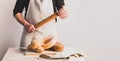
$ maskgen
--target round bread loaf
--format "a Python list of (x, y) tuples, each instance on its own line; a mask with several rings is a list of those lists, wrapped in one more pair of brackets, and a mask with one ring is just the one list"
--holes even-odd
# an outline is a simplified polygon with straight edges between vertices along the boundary
[(64, 45), (62, 43), (58, 42), (56, 42), (56, 43), (51, 49), (54, 51), (60, 52), (64, 51)]
[(40, 44), (36, 38), (33, 38), (31, 42), (31, 46), (33, 50), (34, 49), (38, 48)]
[(35, 52), (40, 53), (44, 52), (44, 48), (40, 46), (34, 50)]
[(43, 43), (42, 47), (45, 49), (51, 48), (55, 43), (56, 41), (55, 37), (54, 37), (50, 35), (51, 36), (46, 37), (43, 39)]

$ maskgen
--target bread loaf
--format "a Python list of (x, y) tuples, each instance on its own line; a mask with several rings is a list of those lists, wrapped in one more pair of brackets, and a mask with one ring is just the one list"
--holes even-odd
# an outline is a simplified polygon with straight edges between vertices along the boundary
[(54, 51), (61, 52), (64, 50), (64, 45), (62, 43), (58, 42), (56, 42), (56, 43), (52, 48)]
[(49, 37), (45, 37), (43, 40), (43, 45), (41, 46), (45, 49), (47, 49), (53, 46), (52, 39), (54, 38), (51, 36), (47, 36)]
[[(64, 49), (64, 45), (63, 44), (59, 42), (53, 43), (53, 39), (52, 41), (53, 37), (51, 36), (49, 36), (43, 39), (43, 44), (41, 46), (40, 44), (36, 38), (33, 38), (30, 45), (28, 46), (28, 50), (32, 50), (31, 51), (39, 53), (44, 52), (45, 49), (48, 49), (53, 51), (62, 52)], [(55, 40), (56, 40), (56, 39), (55, 38)]]

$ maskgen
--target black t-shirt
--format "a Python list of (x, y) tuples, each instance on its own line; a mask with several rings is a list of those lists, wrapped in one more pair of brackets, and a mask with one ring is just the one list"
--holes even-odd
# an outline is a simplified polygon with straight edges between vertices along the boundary
[[(15, 16), (18, 12), (22, 13), (24, 8), (25, 8), (25, 16), (28, 8), (29, 2), (31, 0), (17, 0), (13, 11), (13, 15)], [(64, 1), (65, 0), (52, 0), (54, 5), (57, 10), (59, 10), (64, 4), (65, 6)]]

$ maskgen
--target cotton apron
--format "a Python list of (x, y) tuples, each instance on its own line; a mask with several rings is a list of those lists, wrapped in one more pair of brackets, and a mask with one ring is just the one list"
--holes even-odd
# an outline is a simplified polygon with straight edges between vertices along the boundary
[[(34, 25), (35, 24), (41, 21), (46, 18), (52, 14), (53, 14), (54, 10), (53, 12), (53, 5), (52, 0), (30, 0), (27, 13), (26, 17), (26, 21), (27, 20)], [(27, 47), (31, 42), (33, 38), (36, 38), (39, 42), (40, 43), (42, 44), (43, 37), (44, 38), (48, 36), (53, 36), (53, 39), (51, 41), (53, 42), (53, 46), (55, 44), (57, 40), (57, 36), (56, 27), (55, 28), (56, 24), (54, 20), (50, 22), (37, 29), (35, 32), (29, 33), (27, 32), (25, 28), (24, 29), (23, 34), (21, 40), (20, 47)]]

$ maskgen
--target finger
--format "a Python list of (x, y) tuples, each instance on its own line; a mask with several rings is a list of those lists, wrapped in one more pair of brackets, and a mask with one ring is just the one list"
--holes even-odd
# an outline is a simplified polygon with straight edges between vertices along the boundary
[(30, 25), (28, 31), (29, 33), (30, 31), (30, 33), (35, 31), (35, 27), (32, 25)]
[(62, 8), (59, 12), (60, 17), (64, 17), (63, 18), (67, 17), (67, 12), (63, 9)]
[(64, 15), (66, 13), (61, 9), (58, 11), (60, 15)]
[(35, 31), (32, 27), (30, 30), (30, 32), (34, 32)]
[(62, 19), (62, 16), (59, 12), (58, 14), (61, 19)]
[(34, 27), (31, 27), (31, 30), (32, 32), (36, 30), (35, 29)]
[(64, 14), (65, 16), (65, 11), (62, 7), (61, 11), (63, 15)]
[(31, 29), (35, 31), (35, 27), (33, 25), (29, 26), (31, 27)]
[(28, 31), (30, 34), (32, 32), (29, 28)]
[(62, 8), (62, 11), (64, 11), (64, 13), (68, 13), (67, 12), (65, 8)]
[(65, 15), (67, 12), (64, 8), (61, 8), (60, 11)]

